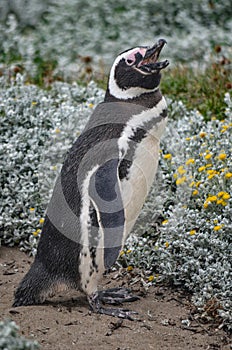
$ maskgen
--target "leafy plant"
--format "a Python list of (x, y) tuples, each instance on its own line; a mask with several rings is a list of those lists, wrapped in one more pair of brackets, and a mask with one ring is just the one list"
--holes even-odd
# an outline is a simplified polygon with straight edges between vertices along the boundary
[(0, 349), (3, 350), (34, 350), (39, 349), (39, 344), (35, 341), (28, 340), (18, 334), (19, 327), (14, 323), (16, 322), (9, 320), (5, 320), (7, 321), (0, 321)]

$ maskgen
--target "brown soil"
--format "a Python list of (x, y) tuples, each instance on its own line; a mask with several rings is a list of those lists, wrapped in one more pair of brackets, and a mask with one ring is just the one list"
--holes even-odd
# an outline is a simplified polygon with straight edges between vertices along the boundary
[[(230, 350), (232, 346), (228, 336), (224, 331), (199, 322), (192, 314), (192, 308), (188, 297), (179, 292), (171, 290), (164, 286), (151, 287), (145, 296), (135, 302), (126, 305), (129, 309), (139, 311), (139, 320), (133, 321), (119, 319), (103, 315), (91, 314), (88, 309), (88, 305), (85, 298), (81, 293), (74, 291), (60, 293), (45, 304), (40, 306), (36, 306), (12, 308), (13, 294), (17, 285), (29, 267), (32, 259), (15, 248), (0, 247), (0, 319), (13, 319), (20, 327), (20, 333), (26, 337), (35, 339), (41, 344), (41, 349), (58, 350), (74, 349), (83, 350), (135, 350), (146, 349), (163, 350), (194, 350), (198, 349), (217, 350)], [(127, 284), (125, 277), (115, 278), (115, 272), (102, 279), (102, 287)]]

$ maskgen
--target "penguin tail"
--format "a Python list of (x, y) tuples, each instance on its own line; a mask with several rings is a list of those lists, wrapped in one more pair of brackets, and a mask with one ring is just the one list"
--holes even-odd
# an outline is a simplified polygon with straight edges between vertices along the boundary
[(53, 282), (47, 272), (42, 263), (35, 261), (28, 272), (22, 280), (17, 289), (15, 293), (15, 298), (12, 306), (14, 307), (30, 305), (34, 305), (43, 303), (48, 296), (51, 295)]

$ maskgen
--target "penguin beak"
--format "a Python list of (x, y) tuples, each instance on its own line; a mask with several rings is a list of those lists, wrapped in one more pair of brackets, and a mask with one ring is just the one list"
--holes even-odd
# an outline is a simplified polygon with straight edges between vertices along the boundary
[(166, 43), (166, 39), (161, 39), (150, 48), (148, 48), (143, 58), (136, 67), (144, 73), (146, 73), (151, 74), (156, 72), (167, 67), (169, 65), (169, 61), (167, 60), (159, 62), (158, 61), (159, 56), (162, 49)]

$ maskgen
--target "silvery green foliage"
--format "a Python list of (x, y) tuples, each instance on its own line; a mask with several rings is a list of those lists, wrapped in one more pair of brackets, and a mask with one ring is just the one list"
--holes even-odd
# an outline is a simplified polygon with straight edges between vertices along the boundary
[[(220, 305), (219, 312), (225, 325), (229, 328), (231, 320), (232, 298), (230, 289), (231, 273), (231, 219), (232, 215), (231, 202), (231, 178), (228, 174), (232, 174), (231, 153), (231, 125), (232, 105), (230, 94), (225, 94), (226, 118), (223, 122), (214, 119), (206, 124), (198, 111), (187, 111), (182, 103), (169, 101), (169, 122), (166, 134), (162, 141), (162, 150), (157, 180), (145, 204), (136, 228), (127, 243), (126, 252), (129, 248), (132, 252), (123, 256), (128, 264), (141, 267), (149, 274), (158, 275), (154, 280), (168, 280), (177, 285), (181, 285), (192, 291), (194, 302), (200, 307), (208, 300), (216, 298)], [(35, 253), (39, 234), (46, 205), (50, 197), (56, 175), (59, 171), (65, 153), (83, 128), (92, 110), (103, 98), (103, 91), (98, 89), (94, 83), (90, 83), (86, 88), (74, 84), (56, 83), (48, 92), (31, 85), (25, 85), (22, 76), (18, 75), (16, 80), (7, 85), (5, 77), (0, 79), (1, 151), (1, 211), (0, 218), (2, 229), (2, 239), (4, 243), (12, 245), (19, 241), (21, 248)], [(220, 203), (220, 191), (225, 197), (224, 203)], [(166, 154), (171, 154), (171, 158), (164, 159)], [(207, 201), (215, 195), (217, 200)], [(204, 157), (212, 153), (208, 160)], [(134, 233), (142, 233), (141, 238)], [(204, 170), (198, 171), (204, 165)], [(193, 195), (194, 190), (199, 192)]]
[(14, 321), (13, 321), (7, 320), (9, 321), (0, 321), (0, 349), (3, 350), (34, 350), (39, 349), (39, 347), (38, 342), (25, 339), (25, 338), (18, 335), (18, 331), (19, 327), (16, 325)]
[(4, 22), (8, 19), (7, 18), (10, 13), (14, 13), (19, 23), (20, 27), (30, 26), (34, 26), (38, 23), (41, 18), (42, 14), (44, 14), (46, 11), (48, 5), (48, 1), (46, 0), (30, 0), (30, 3), (26, 0), (2, 0), (0, 3), (0, 21)]
[[(142, 221), (147, 223), (145, 232), (141, 236), (133, 235), (128, 239), (123, 258), (129, 265), (141, 267), (154, 276), (154, 281), (166, 280), (177, 286), (183, 286), (193, 293), (193, 301), (197, 306), (203, 307), (208, 300), (218, 300), (218, 314), (222, 317), (225, 327), (232, 328), (232, 292), (231, 288), (232, 270), (232, 236), (232, 194), (231, 190), (232, 172), (231, 140), (232, 136), (232, 102), (228, 92), (225, 96), (227, 118), (223, 122), (214, 119), (207, 123), (203, 119), (199, 112), (195, 111), (188, 112), (180, 101), (169, 104), (170, 114), (182, 115), (182, 117), (169, 122), (166, 133), (161, 142), (162, 151), (160, 159), (160, 166), (156, 183), (152, 190), (141, 214)], [(163, 225), (156, 227), (156, 220), (161, 213), (163, 218)], [(131, 254), (125, 254), (129, 250)], [(165, 160), (165, 155), (169, 157)]]
[(96, 103), (103, 98), (103, 93), (97, 89), (95, 83), (90, 83), (87, 88), (61, 83), (55, 84), (49, 92), (42, 90), (32, 85), (24, 85), (23, 76), (17, 75), (16, 81), (12, 80), (8, 86), (4, 78), (0, 78), (0, 113), (1, 119), (0, 140), (0, 153), (1, 175), (0, 179), (1, 195), (0, 221), (1, 227), (1, 238), (5, 244), (12, 245), (19, 243), (22, 248), (32, 250), (36, 241), (35, 237), (39, 232), (41, 225), (39, 221), (43, 216), (56, 175), (64, 155), (85, 124), (88, 117), (92, 111), (92, 102)]
[[(170, 57), (173, 63), (176, 59), (183, 61), (198, 61), (203, 58), (208, 57), (213, 45), (217, 44), (231, 46), (232, 17), (231, 0), (226, 0), (222, 2), (216, 1), (178, 1), (168, 0), (164, 2), (157, 0), (153, 1), (145, 0), (141, 2), (134, 0), (126, 1), (120, 0), (116, 2), (112, 0), (106, 2), (102, 0), (91, 2), (80, 0), (71, 0), (67, 2), (50, 0), (44, 15), (45, 20), (38, 20), (39, 17), (31, 16), (37, 19), (36, 30), (21, 31), (22, 19), (25, 15), (25, 8), (21, 7), (21, 15), (18, 15), (19, 22), (12, 17), (8, 17), (7, 21), (0, 26), (0, 32), (2, 39), (0, 43), (0, 49), (6, 62), (22, 59), (27, 70), (32, 74), (35, 67), (35, 63), (37, 59), (50, 60), (56, 60), (58, 64), (58, 70), (62, 69), (80, 72), (82, 63), (77, 62), (78, 55), (91, 55), (98, 65), (100, 59), (109, 64), (118, 53), (129, 47), (153, 43), (156, 38), (165, 37), (168, 42), (165, 55)], [(38, 12), (39, 1), (34, 0), (29, 10)], [(20, 11), (18, 6), (15, 12)], [(75, 67), (71, 64), (75, 61)]]

